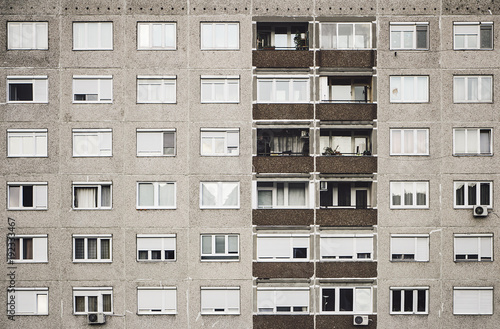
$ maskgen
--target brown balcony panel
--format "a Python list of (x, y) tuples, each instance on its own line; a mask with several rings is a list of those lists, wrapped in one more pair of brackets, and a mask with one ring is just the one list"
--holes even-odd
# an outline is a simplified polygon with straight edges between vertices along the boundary
[(317, 263), (316, 277), (321, 278), (372, 278), (377, 277), (377, 262), (373, 262), (321, 262)]
[(314, 66), (313, 61), (313, 52), (305, 50), (257, 50), (253, 51), (252, 58), (252, 65), (259, 68), (308, 68)]
[[(309, 329), (314, 329), (314, 319), (312, 315), (253, 315), (253, 329), (288, 329), (292, 328)], [(352, 323), (352, 315), (351, 317), (351, 325)], [(330, 328), (336, 328), (335, 326)], [(342, 326), (337, 328), (343, 328)]]
[(308, 156), (257, 156), (253, 157), (253, 161), (254, 171), (257, 173), (309, 173), (314, 171), (313, 158)]
[(314, 272), (314, 268), (313, 263), (307, 262), (253, 262), (253, 276), (260, 278), (309, 278), (313, 276)]
[(314, 224), (314, 213), (313, 209), (254, 209), (252, 213), (252, 223), (255, 225), (306, 225), (306, 226)]
[(332, 226), (371, 226), (377, 224), (377, 209), (356, 209), (334, 208), (328, 209), (318, 209), (317, 212), (316, 225)]
[(284, 119), (295, 120), (301, 119), (312, 120), (314, 116), (314, 110), (312, 104), (253, 104), (253, 120), (271, 120)]
[(317, 171), (323, 173), (351, 173), (356, 174), (373, 173), (377, 172), (377, 158), (372, 156), (322, 156), (316, 158), (317, 164)]
[(376, 66), (376, 50), (322, 50), (317, 53), (318, 58), (318, 62), (319, 66), (324, 67), (332, 67), (355, 68), (371, 68)]
[(321, 103), (317, 105), (316, 112), (316, 119), (327, 121), (374, 121), (377, 117), (377, 104), (371, 103)]
[(369, 315), (369, 321), (367, 326), (355, 326), (353, 323), (353, 315), (316, 315), (316, 329), (321, 329), (344, 328), (342, 329), (349, 328), (365, 328), (369, 329), (373, 328), (377, 328), (377, 315)]

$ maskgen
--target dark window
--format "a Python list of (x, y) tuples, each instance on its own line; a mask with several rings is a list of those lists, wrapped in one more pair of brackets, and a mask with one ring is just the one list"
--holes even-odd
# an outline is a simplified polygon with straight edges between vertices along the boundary
[(400, 312), (401, 310), (401, 290), (392, 290), (392, 311), (395, 312)]
[(29, 83), (13, 83), (9, 84), (9, 101), (33, 101), (33, 84)]
[(353, 311), (353, 289), (340, 289), (340, 311)]
[(293, 248), (293, 258), (307, 258), (307, 248)]
[(165, 259), (175, 259), (175, 251), (173, 250), (165, 250)]
[(23, 207), (33, 207), (33, 186), (26, 185), (22, 187), (23, 199)]
[(323, 289), (322, 292), (322, 311), (335, 311), (335, 289)]

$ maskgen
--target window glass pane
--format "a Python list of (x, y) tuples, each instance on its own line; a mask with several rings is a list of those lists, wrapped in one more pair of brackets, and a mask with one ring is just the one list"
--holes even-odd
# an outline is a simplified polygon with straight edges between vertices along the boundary
[(85, 312), (85, 297), (83, 296), (75, 296), (75, 312)]
[(482, 77), (481, 80), (481, 101), (488, 101), (492, 99), (492, 88), (491, 83), (492, 85), (492, 81), (491, 77)]
[(335, 289), (322, 289), (322, 311), (335, 311)]
[(490, 184), (488, 183), (481, 183), (480, 186), (480, 205), (490, 205)]
[(404, 183), (404, 205), (409, 206), (409, 205), (413, 205), (413, 183)]
[(87, 245), (88, 255), (87, 259), (97, 259), (97, 239), (94, 238), (90, 239), (91, 238), (87, 239)]
[(213, 48), (213, 44), (212, 40), (213, 36), (212, 28), (212, 24), (202, 24), (201, 27), (202, 44), (202, 48)]
[(353, 46), (353, 39), (352, 41), (353, 33), (353, 25), (351, 24), (338, 24), (338, 48), (341, 49), (352, 48)]
[(239, 36), (239, 24), (227, 24), (227, 47), (232, 49), (236, 49), (240, 46), (238, 44)]
[(154, 204), (154, 188), (153, 184), (149, 183), (140, 183), (139, 186), (139, 206), (153, 206)]
[(341, 287), (340, 292), (340, 306), (339, 311), (353, 311), (353, 289), (349, 288), (350, 289), (342, 289)]
[(225, 253), (225, 236), (215, 236), (215, 253)]
[(96, 296), (89, 296), (87, 297), (88, 301), (88, 312), (97, 312), (98, 310), (98, 297)]
[(239, 193), (238, 184), (236, 183), (223, 183), (222, 186), (222, 205), (225, 206), (237, 206), (239, 201)]
[(465, 87), (465, 78), (463, 77), (455, 77), (454, 80), (454, 102), (463, 101), (467, 98), (465, 98), (466, 94)]
[(100, 258), (103, 259), (110, 259), (110, 240), (108, 239), (100, 239), (101, 253)]
[(465, 184), (463, 183), (455, 183), (455, 196), (456, 200), (455, 201), (456, 205), (465, 205)]
[(478, 95), (478, 78), (474, 77), (469, 77), (467, 80), (467, 90), (468, 100), (476, 101), (479, 100)]
[(228, 253), (238, 253), (238, 237), (236, 236), (228, 236)]
[(395, 312), (400, 312), (401, 310), (401, 290), (392, 290), (392, 311)]
[(392, 199), (392, 203), (394, 206), (398, 206), (402, 205), (402, 195), (401, 186), (403, 184), (397, 183), (392, 183), (391, 186)]
[(466, 130), (467, 134), (467, 153), (478, 153), (478, 130), (476, 129), (468, 129)]
[[(101, 23), (101, 48), (104, 49), (110, 49), (113, 47), (112, 40), (113, 35), (111, 34), (113, 33), (112, 28), (112, 23)], [(92, 39), (92, 35), (90, 35), (91, 37)]]
[(291, 206), (305, 206), (306, 204), (305, 191), (305, 183), (289, 183), (288, 188), (288, 205)]
[(101, 188), (101, 206), (104, 207), (111, 207), (111, 186), (107, 185), (102, 185)]
[(485, 26), (481, 26), (480, 29), (480, 47), (483, 49), (490, 49), (494, 47), (492, 45), (493, 41), (493, 32), (492, 30), (493, 26), (491, 25), (487, 25)]
[(272, 88), (273, 82), (271, 81), (263, 80), (259, 80), (258, 83), (258, 97), (259, 101), (272, 101), (271, 94), (272, 96)]
[(361, 48), (365, 49), (370, 47), (370, 34), (371, 24), (355, 24), (355, 48)]
[[(85, 35), (85, 40), (87, 43), (87, 47), (84, 48), (93, 49), (98, 49), (99, 47), (99, 27), (100, 23), (82, 23), (86, 26), (87, 30), (87, 31)], [(102, 39), (103, 35), (101, 35)]]
[(426, 296), (427, 290), (418, 290), (417, 293), (417, 312), (425, 312), (427, 311), (426, 306)]
[(215, 206), (217, 201), (217, 192), (218, 188), (217, 183), (202, 183), (202, 205), (205, 206)]
[(32, 259), (33, 259), (33, 239), (31, 238), (23, 238), (23, 259), (27, 260)]
[(427, 205), (427, 183), (426, 183), (420, 182), (422, 183), (416, 183), (416, 189), (417, 205), (423, 206)]
[(150, 45), (150, 41), (149, 43), (150, 37), (150, 25), (148, 24), (139, 24), (138, 27), (138, 31), (139, 47), (142, 48), (148, 48)]
[(84, 259), (84, 239), (75, 239), (75, 259)]
[(367, 288), (357, 288), (356, 290), (355, 288), (356, 298), (356, 304), (355, 311), (357, 312), (370, 313), (371, 311), (371, 290)]
[(391, 101), (400, 101), (402, 96), (401, 87), (401, 82), (402, 78), (400, 77), (390, 77), (391, 98)]
[(285, 102), (289, 100), (290, 99), (289, 94), (289, 87), (290, 81), (287, 81), (280, 80), (276, 81), (276, 98), (275, 100), (279, 102)]
[(111, 294), (104, 294), (102, 295), (103, 305), (103, 312), (111, 312)]
[(48, 314), (48, 295), (46, 294), (37, 294), (37, 314)]
[(477, 203), (476, 199), (477, 195), (477, 187), (476, 183), (469, 183), (467, 184), (468, 190), (468, 205), (476, 205)]
[(483, 154), (489, 154), (491, 153), (490, 146), (491, 134), (491, 130), (480, 130), (480, 153)]
[(202, 236), (202, 254), (211, 254), (212, 252), (212, 237), (210, 236)]
[(223, 48), (225, 47), (226, 31), (225, 24), (215, 24), (215, 48)]
[(404, 290), (404, 311), (407, 312), (413, 312), (413, 291), (411, 290)]
[(171, 183), (159, 183), (159, 205), (162, 206), (174, 206), (175, 202), (174, 200), (175, 192), (175, 185)]
[(455, 133), (454, 137), (455, 137), (454, 141), (455, 153), (465, 153), (466, 151), (465, 147), (466, 143), (466, 134), (465, 129), (455, 129)]

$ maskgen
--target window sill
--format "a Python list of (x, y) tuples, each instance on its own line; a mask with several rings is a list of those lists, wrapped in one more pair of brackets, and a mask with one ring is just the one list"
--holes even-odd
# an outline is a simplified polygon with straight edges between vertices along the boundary
[(49, 102), (47, 101), (43, 102), (39, 101), (7, 101), (7, 104), (48, 104)]
[(453, 154), (454, 157), (491, 157), (493, 156), (492, 152), (491, 154), (485, 154), (469, 153), (470, 154), (464, 153), (462, 154), (460, 153), (456, 154)]
[(174, 207), (162, 207), (150, 208), (140, 207), (136, 207), (136, 210), (140, 211), (151, 210), (175, 210), (178, 208)]
[(74, 264), (85, 263), (101, 264), (100, 263), (108, 264), (112, 263), (112, 260), (79, 260), (73, 260), (73, 261)]
[(6, 210), (11, 211), (46, 211), (49, 209), (47, 208), (9, 208)]
[(166, 263), (176, 262), (176, 259), (160, 260), (153, 260), (137, 259), (137, 262), (144, 263), (157, 263), (168, 262)]
[(137, 312), (136, 315), (141, 316), (147, 315), (145, 316), (152, 315), (176, 315), (179, 313), (175, 312), (159, 312), (141, 313)]

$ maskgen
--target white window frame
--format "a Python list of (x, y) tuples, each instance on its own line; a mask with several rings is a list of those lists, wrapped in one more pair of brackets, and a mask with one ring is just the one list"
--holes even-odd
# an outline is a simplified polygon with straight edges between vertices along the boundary
[[(48, 75), (41, 75), (39, 76), (7, 76), (6, 92), (7, 98), (7, 103), (17, 104), (18, 103), (48, 103)], [(11, 99), (10, 90), (10, 86), (18, 84), (32, 84), (32, 95), (31, 100), (19, 100)]]
[[(72, 129), (73, 157), (112, 157), (112, 129)], [(90, 138), (97, 138), (97, 145), (93, 145), (94, 140)], [(84, 138), (79, 142), (76, 140), (81, 138)]]
[[(149, 104), (153, 103), (160, 104), (176, 104), (176, 76), (153, 76), (137, 75), (137, 104)], [(154, 94), (153, 86), (159, 87), (159, 90), (157, 92), (157, 99), (153, 98)], [(141, 86), (147, 86), (145, 92), (146, 96), (145, 98), (141, 92)]]
[[(259, 181), (254, 183), (255, 187), (254, 209), (307, 209), (311, 208), (311, 201), (309, 200), (314, 200), (312, 194), (314, 191), (314, 189), (309, 187), (310, 182), (298, 181)], [(302, 206), (293, 205), (289, 205), (289, 184), (304, 184), (304, 190), (305, 204)], [(272, 206), (259, 206), (258, 201), (258, 195), (260, 191), (271, 191), (272, 195)], [(284, 205), (277, 205), (278, 200), (277, 197), (278, 192), (278, 188), (277, 184), (281, 184), (280, 183), (284, 184), (283, 188), (284, 194), (283, 201)], [(257, 183), (271, 183), (274, 185), (271, 187), (259, 187)]]
[[(177, 314), (177, 287), (137, 287), (137, 302), (138, 308), (137, 315), (156, 315), (169, 314), (173, 315)], [(157, 305), (152, 305), (156, 302), (160, 303)]]
[[(137, 182), (137, 190), (136, 209), (176, 209), (176, 182), (144, 182), (140, 181), (142, 182)], [(153, 206), (140, 205), (140, 184), (149, 184), (153, 185)], [(172, 185), (173, 189), (173, 203), (168, 205), (159, 205), (160, 191), (160, 184)]]
[(240, 315), (240, 287), (200, 287), (200, 315)]
[[(239, 22), (200, 22), (200, 42), (201, 50), (239, 50), (240, 47), (239, 42)], [(216, 45), (217, 33), (214, 27), (222, 25), (224, 30), (224, 38), (223, 45), (219, 46)], [(230, 35), (228, 30), (230, 26), (234, 28), (236, 25), (238, 32), (236, 35), (236, 39), (231, 43), (236, 43), (236, 47), (232, 46), (229, 42)], [(208, 44), (206, 44), (205, 39), (209, 38), (212, 41)], [(206, 29), (210, 27), (211, 31), (210, 32)], [(211, 33), (208, 36), (207, 33)]]
[[(453, 103), (493, 103), (493, 75), (467, 75), (469, 76), (461, 75), (454, 75), (453, 78)], [(471, 79), (478, 79), (477, 94), (477, 99), (473, 99), (472, 96), (468, 94), (469, 89), (468, 85)], [(489, 80), (489, 86), (490, 94), (486, 99), (482, 99), (482, 90), (484, 87), (483, 85), (487, 83)], [(464, 79), (464, 92), (459, 92), (456, 84), (459, 79)], [(460, 98), (464, 96), (464, 99), (460, 99)]]
[[(73, 24), (73, 50), (113, 50), (113, 22), (82, 22), (74, 21)], [(84, 31), (82, 36), (83, 40), (83, 45), (79, 46), (77, 41), (78, 33), (78, 26), (83, 26)], [(111, 35), (106, 36), (110, 39), (110, 45), (104, 44), (103, 36), (104, 30), (107, 26), (108, 30), (110, 26), (110, 31)], [(89, 46), (89, 42), (90, 38), (97, 38), (98, 47), (93, 48)], [(93, 24), (97, 24), (97, 35), (92, 34), (88, 30), (90, 25), (95, 25)]]
[[(374, 234), (321, 234), (320, 239), (320, 258), (322, 262), (334, 261), (335, 262), (349, 262), (370, 261), (374, 260)], [(352, 244), (350, 248), (339, 248), (339, 252), (343, 249), (346, 251), (342, 251), (343, 255), (326, 255), (327, 251), (327, 247), (325, 243), (329, 239), (350, 239)], [(369, 249), (363, 249), (364, 245), (360, 240), (366, 240), (369, 246)], [(359, 254), (366, 254), (369, 250), (369, 258), (359, 257)], [(336, 243), (340, 243), (340, 241)]]
[[(390, 209), (429, 209), (429, 181), (390, 181)], [(426, 187), (426, 199), (424, 205), (417, 205), (417, 184), (421, 184), (424, 183)], [(405, 202), (405, 197), (404, 192), (405, 184), (411, 188), (412, 196), (412, 204), (408, 205), (404, 204)], [(393, 193), (398, 185), (401, 192), (400, 197), (401, 195), (401, 204), (398, 205), (394, 204)]]
[[(257, 103), (310, 103), (310, 81), (309, 76), (276, 76), (272, 77), (268, 76), (257, 76)], [(277, 82), (288, 82), (288, 99), (282, 100), (278, 100), (277, 95), (276, 97), (277, 92), (276, 85)], [(302, 83), (306, 81), (306, 91), (304, 99), (299, 99), (299, 97), (294, 97), (294, 83)], [(271, 99), (264, 99), (261, 90), (261, 84), (264, 82), (271, 82), (272, 84), (270, 89), (270, 93)]]
[[(47, 153), (48, 129), (7, 129), (7, 137), (8, 141), (7, 150), (7, 157), (48, 157)], [(32, 153), (24, 153), (23, 150), (24, 139), (28, 139), (34, 152)], [(19, 144), (20, 151), (16, 152), (12, 140), (15, 138), (21, 138), (22, 140)]]
[[(390, 314), (402, 314), (406, 315), (411, 314), (420, 314), (425, 315), (429, 313), (429, 287), (390, 287)], [(405, 291), (412, 291), (412, 311), (405, 311)], [(420, 291), (425, 291), (425, 311), (418, 311), (418, 301), (419, 297), (418, 295)], [(393, 311), (394, 301), (394, 294), (399, 290), (401, 295), (400, 300), (400, 306), (399, 304), (400, 311)]]
[[(310, 314), (310, 287), (257, 287), (257, 314)], [(267, 292), (271, 292), (271, 294), (265, 294), (268, 295), (272, 295), (270, 300), (261, 296)], [(283, 310), (278, 310), (279, 307), (291, 309), (289, 311)], [(302, 303), (297, 305), (293, 305), (298, 300)]]
[[(171, 262), (176, 261), (177, 252), (176, 249), (176, 234), (137, 234), (136, 238), (137, 254), (137, 262)], [(161, 259), (152, 259), (152, 251), (161, 251)], [(140, 251), (145, 251), (149, 254), (147, 259), (140, 259)], [(165, 251), (173, 251), (174, 258), (165, 258)], [(144, 243), (146, 246), (142, 249), (140, 245)]]
[[(454, 262), (493, 262), (493, 236), (492, 232), (487, 234), (454, 234)], [(469, 240), (473, 245), (475, 239), (475, 247), (470, 249), (464, 247), (464, 240)], [(457, 255), (462, 255), (466, 258), (462, 259), (457, 259)], [(462, 250), (465, 252), (459, 254), (460, 249), (467, 249), (469, 250)], [(477, 258), (469, 257), (473, 255), (477, 256)]]
[[(136, 129), (136, 148), (138, 157), (171, 157), (176, 155), (176, 129)], [(153, 134), (155, 139), (158, 138), (159, 140), (156, 150), (140, 150), (141, 139), (140, 134)], [(164, 134), (173, 134), (173, 147), (167, 147), (174, 150), (171, 154), (165, 154)], [(150, 144), (146, 139), (143, 143)], [(143, 135), (142, 139), (147, 135)]]
[[(475, 128), (461, 127), (459, 128), (453, 128), (453, 155), (493, 155), (493, 128)], [(457, 144), (457, 131), (463, 132), (464, 136), (464, 146), (465, 152), (456, 152)], [(482, 147), (484, 143), (481, 139), (481, 132), (489, 132), (488, 137), (488, 144), (489, 152), (481, 152)], [(469, 138), (470, 139), (476, 140), (475, 146), (469, 145)], [(476, 148), (477, 151), (472, 150), (474, 149), (469, 150), (469, 146), (472, 148)]]
[[(429, 50), (429, 22), (390, 22), (390, 50)], [(426, 46), (423, 48), (418, 46), (418, 37), (417, 30), (425, 30), (426, 42)], [(412, 41), (412, 45), (408, 47), (405, 47), (404, 40), (404, 33), (411, 33)], [(397, 39), (399, 39), (400, 47), (394, 47), (393, 42)], [(399, 36), (395, 35), (400, 32)]]
[[(73, 263), (112, 263), (112, 234), (77, 234), (72, 234), (73, 246)], [(84, 254), (83, 259), (76, 259), (76, 239), (83, 239), (84, 241), (83, 250)], [(88, 239), (96, 239), (96, 259), (89, 258), (88, 251), (89, 251), (88, 244)], [(109, 258), (101, 258), (101, 253), (102, 247), (101, 242), (103, 240), (109, 240)]]
[[(137, 22), (137, 50), (176, 50), (177, 39), (176, 38), (176, 22)], [(153, 45), (154, 34), (159, 32), (161, 35), (160, 39), (161, 41), (161, 45)], [(173, 39), (173, 45), (167, 41), (167, 36)], [(145, 33), (143, 38), (141, 33), (141, 29)], [(155, 29), (159, 26), (159, 31)]]
[[(429, 155), (429, 128), (390, 128), (390, 155), (418, 156), (422, 156)], [(425, 152), (420, 152), (418, 151), (421, 146), (419, 143), (418, 135), (423, 132), (425, 133)], [(406, 149), (408, 145), (406, 145), (406, 133), (411, 133), (413, 141), (410, 151)], [(399, 132), (399, 140), (401, 152), (394, 152), (393, 147), (396, 142), (396, 138), (395, 134)]]
[[(7, 210), (48, 210), (48, 182), (7, 182), (8, 195), (7, 200)], [(25, 186), (32, 186), (32, 195), (33, 207), (27, 207), (23, 206), (23, 190)], [(19, 201), (19, 206), (11, 205), (11, 202), (14, 196), (13, 194), (14, 192), (13, 188), (17, 188), (15, 187), (19, 187), (17, 198)]]
[[(453, 44), (454, 50), (493, 50), (494, 44), (494, 29), (493, 22), (453, 22)], [(491, 33), (491, 47), (481, 48), (481, 27), (490, 27)], [(464, 47), (457, 47), (457, 39), (458, 35), (468, 35), (474, 37), (475, 35), (476, 42), (476, 46), (468, 45), (468, 41), (466, 37), (464, 40)], [(462, 27), (466, 27), (470, 29), (470, 31), (460, 33), (456, 30)]]
[[(429, 103), (429, 75), (406, 75), (404, 76), (390, 76), (390, 103)], [(410, 99), (405, 99), (405, 88), (410, 88), (405, 86), (405, 80), (409, 78), (413, 78), (413, 88), (412, 92), (414, 97)], [(426, 82), (425, 90), (422, 98), (418, 97), (419, 92), (418, 83), (420, 78), (425, 78)], [(397, 80), (395, 79), (399, 79), (398, 83), (401, 90), (398, 90), (395, 85)], [(401, 95), (396, 99), (396, 94)]]
[[(200, 95), (201, 103), (233, 103), (235, 104), (240, 102), (240, 79), (239, 75), (231, 76), (222, 76), (200, 75)], [(222, 86), (222, 95), (218, 96), (217, 93), (216, 86)], [(233, 89), (236, 85), (238, 92), (235, 93)], [(205, 87), (210, 88), (210, 92), (207, 92)], [(218, 97), (222, 96), (222, 98)]]
[[(301, 234), (297, 233), (295, 234), (257, 234), (256, 246), (257, 254), (257, 262), (310, 262), (310, 234)], [(295, 257), (294, 250), (298, 248), (306, 250), (306, 258)], [(277, 254), (276, 249), (271, 247), (269, 244), (273, 244), (274, 248), (278, 246), (282, 247), (288, 244), (286, 253), (282, 254)]]
[[(48, 263), (48, 234), (20, 235), (16, 235), (13, 237), (7, 237), (8, 248), (7, 251), (8, 258), (8, 262), (17, 263)], [(24, 258), (24, 239), (32, 239), (31, 249), (32, 258)], [(19, 251), (16, 251), (20, 257), (18, 259), (12, 258), (16, 256), (13, 252), (12, 247), (16, 249), (14, 240), (18, 240)]]
[[(373, 45), (373, 33), (372, 28), (373, 30), (372, 22), (341, 22), (335, 23), (331, 22), (325, 22), (320, 24), (320, 39), (321, 49), (326, 50), (334, 49), (345, 50), (351, 50), (372, 49)], [(369, 29), (370, 33), (369, 38), (369, 43), (368, 47), (356, 47), (356, 42), (355, 38), (356, 34), (355, 29), (356, 31), (356, 26), (360, 25), (369, 25)], [(352, 34), (349, 36), (352, 41), (352, 46), (344, 47), (339, 47), (339, 34), (338, 29), (339, 31), (339, 25), (352, 25)], [(335, 25), (336, 34), (335, 32), (336, 39), (335, 43), (337, 47), (326, 47), (323, 39), (323, 35), (322, 31), (326, 25)]]
[[(430, 241), (429, 234), (391, 234), (390, 239), (390, 246), (391, 250), (390, 255), (390, 261), (395, 262), (428, 262), (430, 255), (430, 247), (429, 245)], [(405, 248), (398, 245), (398, 238), (401, 244), (401, 239), (406, 239), (402, 242), (407, 242), (414, 245), (408, 249), (408, 253), (398, 252)], [(401, 258), (394, 258), (394, 255), (400, 255), (401, 253)]]
[(40, 22), (12, 21), (7, 23), (7, 29), (8, 41), (7, 50), (48, 50), (48, 22), (38, 21)]
[[(494, 287), (453, 287), (453, 315), (492, 315), (493, 311)], [(459, 309), (465, 306), (463, 305), (459, 305), (460, 299), (464, 298), (468, 299), (465, 302), (469, 308), (467, 309)], [(470, 307), (474, 307), (476, 309), (471, 309)], [(468, 297), (463, 295), (468, 294)]]
[[(77, 210), (91, 210), (108, 209), (112, 209), (112, 193), (113, 195), (112, 186), (112, 182), (73, 182), (72, 187), (72, 192), (73, 198), (72, 209)], [(75, 189), (80, 187), (87, 188), (97, 188), (97, 206), (88, 208), (86, 207), (76, 207), (75, 205), (76, 199), (75, 194), (76, 196)], [(102, 205), (102, 197), (101, 195), (103, 186), (110, 186), (110, 202), (109, 206), (105, 205)]]
[[(200, 234), (200, 249), (201, 261), (239, 261), (239, 234)], [(221, 237), (225, 238), (224, 239), (224, 252), (216, 252), (216, 240)], [(229, 250), (229, 238), (237, 238), (237, 248), (236, 252)], [(204, 248), (204, 238), (210, 238), (210, 253), (204, 253), (203, 246)]]
[[(73, 81), (72, 102), (76, 104), (77, 103), (113, 103), (113, 79), (112, 75), (99, 76), (89, 75), (73, 75)], [(80, 93), (78, 89), (83, 87), (77, 85), (84, 80), (88, 80), (88, 83), (92, 82), (92, 89), (92, 94), (88, 93)], [(85, 95), (85, 100), (75, 100), (76, 95)], [(87, 99), (89, 95), (96, 95), (96, 100)]]
[[(201, 128), (200, 137), (200, 154), (203, 156), (239, 156), (239, 128)], [(216, 140), (222, 140), (223, 144), (223, 152), (216, 152)], [(209, 142), (212, 152), (210, 152), (204, 148), (205, 142)]]
[[(7, 291), (7, 301), (15, 300), (14, 309), (9, 308), (11, 304), (7, 303), (7, 315), (10, 316), (12, 315), (17, 316), (28, 316), (47, 315), (49, 314), (48, 289), (47, 287), (17, 287), (13, 288), (9, 288)], [(29, 306), (26, 310), (23, 309), (19, 310), (19, 306), (23, 303), (23, 299), (32, 299)], [(26, 307), (24, 304), (22, 308)], [(10, 313), (14, 311), (14, 314)]]
[[(91, 313), (102, 313), (110, 315), (113, 314), (113, 287), (73, 287), (73, 315), (85, 315)], [(89, 311), (88, 306), (88, 297), (97, 297), (97, 312)], [(111, 310), (104, 312), (103, 307), (103, 295), (110, 295), (111, 306)], [(76, 309), (76, 297), (84, 297), (85, 310), (78, 312)]]
[[(319, 306), (320, 308), (320, 314), (373, 314), (373, 288), (369, 286), (357, 286), (347, 285), (345, 286), (321, 286)], [(344, 311), (340, 310), (340, 289), (353, 289), (353, 300), (352, 304), (353, 310), (351, 311)], [(323, 291), (326, 289), (335, 289), (335, 301), (334, 305), (335, 309), (334, 311), (327, 311), (323, 310)], [(370, 297), (369, 295), (370, 302), (369, 309), (361, 309), (360, 305), (356, 303), (358, 298), (357, 293), (359, 289), (359, 291), (364, 290), (369, 291)]]
[[(488, 207), (486, 208), (492, 208), (493, 204), (493, 181), (454, 181), (454, 209), (472, 209), (475, 205), (468, 205), (468, 188), (465, 187), (469, 184), (477, 184), (475, 185), (484, 184), (488, 183), (490, 187), (489, 190), (489, 205), (483, 205)], [(457, 188), (460, 184), (464, 184), (464, 205), (457, 205)], [(476, 187), (476, 202), (480, 204), (481, 189)]]
[[(206, 181), (204, 182), (200, 182), (200, 209), (240, 209), (240, 181)], [(237, 205), (224, 205), (223, 194), (223, 190), (224, 186), (230, 184), (237, 184)], [(215, 200), (216, 204), (214, 205), (204, 205), (203, 202), (203, 187), (207, 184), (217, 184), (217, 191), (215, 196)]]

